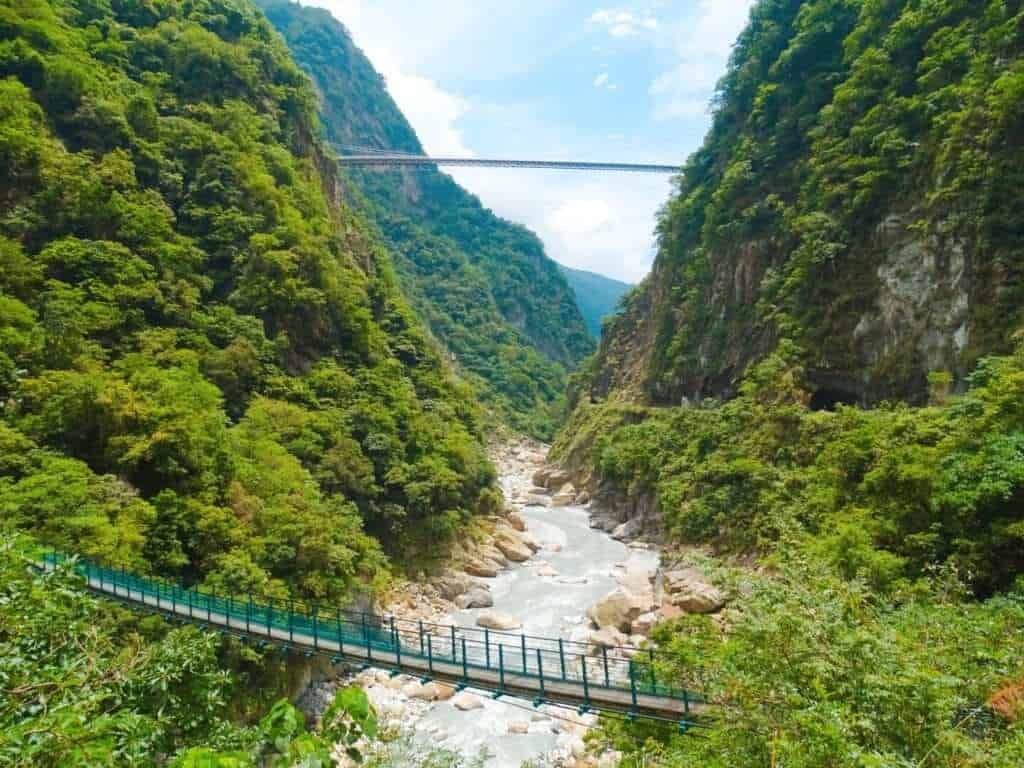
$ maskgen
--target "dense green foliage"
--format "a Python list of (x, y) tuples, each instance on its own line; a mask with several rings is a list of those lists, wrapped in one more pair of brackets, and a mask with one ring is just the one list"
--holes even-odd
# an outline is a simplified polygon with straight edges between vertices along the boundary
[(309, 767), (334, 765), (329, 755), (334, 743), (355, 744), (362, 735), (375, 736), (375, 718), (361, 690), (351, 689), (340, 692), (317, 734), (306, 733), (303, 716), (285, 701), (279, 701), (256, 726), (240, 727), (230, 721), (228, 703), (239, 684), (239, 678), (223, 670), (219, 638), (190, 627), (173, 629), (158, 618), (142, 618), (118, 606), (86, 596), (79, 577), (69, 569), (41, 575), (29, 567), (29, 561), (6, 545), (0, 555), (0, 765), (66, 768), (112, 765), (150, 766), (171, 763), (182, 768), (245, 768), (252, 765), (292, 767), (303, 757)]
[(380, 546), (400, 556), (439, 548), (469, 515), (498, 504), (493, 471), (482, 449), (480, 415), (467, 385), (457, 383), (402, 297), (386, 256), (360, 219), (336, 198), (337, 179), (318, 142), (313, 92), (258, 9), (233, 0), (74, 2), (59, 0), (8, 0), (0, 4), (0, 492), (0, 520), (34, 532), (46, 544), (113, 563), (229, 589), (343, 600), (367, 588), (387, 564)]
[(609, 380), (638, 377), (646, 395), (659, 403), (678, 403), (680, 397), (730, 394), (745, 368), (771, 351), (780, 336), (797, 342), (805, 350), (809, 375), (819, 387), (836, 389), (845, 400), (874, 402), (893, 396), (925, 399), (928, 372), (946, 369), (960, 382), (982, 355), (1010, 350), (1010, 336), (1024, 319), (1024, 230), (1021, 226), (1024, 155), (1020, 151), (1024, 120), (1024, 15), (1019, 3), (999, 0), (759, 0), (737, 44), (715, 100), (714, 123), (702, 147), (689, 160), (659, 224), (661, 243), (653, 274), (605, 345), (606, 376), (594, 380), (603, 392)]
[(663, 627), (659, 639), (676, 652), (679, 679), (711, 694), (724, 710), (708, 738), (676, 739), (664, 755), (667, 766), (683, 756), (699, 765), (918, 766), (928, 754), (936, 766), (1016, 765), (1024, 753), (1024, 729), (1005, 726), (984, 704), (997, 689), (1020, 678), (1024, 635), (1024, 343), (1012, 356), (984, 358), (970, 379), (971, 389), (961, 396), (949, 396), (947, 377), (934, 378), (932, 406), (887, 405), (870, 411), (840, 406), (836, 412), (811, 410), (799, 351), (787, 345), (751, 370), (737, 398), (725, 403), (663, 410), (613, 403), (581, 405), (556, 450), (564, 458), (589, 453), (604, 486), (657, 497), (665, 534), (673, 543), (704, 544), (724, 556), (754, 556), (775, 571), (766, 577), (722, 572), (740, 597), (725, 633), (704, 617)]
[[(571, 291), (557, 265), (545, 256), (540, 239), (522, 227), (498, 218), (448, 176), (431, 167), (415, 170), (349, 170), (363, 204), (391, 248), (401, 283), (420, 314), (466, 375), (477, 383), (484, 402), (515, 427), (541, 437), (550, 437), (560, 415), (560, 403), (565, 387), (565, 372), (594, 347)], [(424, 152), (413, 130), (386, 91), (385, 84), (339, 22), (324, 10), (302, 7), (287, 0), (257, 0), (288, 42), (297, 62), (311, 75), (321, 96), (320, 111), (327, 138), (337, 146), (375, 147), (420, 154)]]
[(601, 337), (603, 321), (616, 312), (622, 299), (634, 286), (593, 272), (574, 269), (559, 265), (574, 292), (588, 329), (595, 340)]

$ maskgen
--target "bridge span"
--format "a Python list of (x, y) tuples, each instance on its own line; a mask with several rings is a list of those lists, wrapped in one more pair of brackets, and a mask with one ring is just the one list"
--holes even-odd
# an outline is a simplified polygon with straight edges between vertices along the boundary
[(421, 166), (453, 166), (542, 169), (553, 170), (578, 170), (583, 171), (673, 174), (680, 172), (681, 167), (673, 165), (622, 163), (612, 162), (588, 162), (467, 158), (422, 156), (400, 153), (390, 153), (380, 152), (337, 156), (337, 162), (342, 166), (396, 167)]
[(220, 595), (114, 569), (55, 553), (44, 554), (41, 567), (52, 571), (67, 562), (83, 579), (91, 592), (210, 631), (235, 635), (249, 643), (275, 646), (286, 652), (328, 656), (335, 665), (346, 662), (449, 683), (460, 689), (470, 687), (490, 692), (496, 698), (507, 696), (525, 699), (537, 706), (547, 703), (638, 718), (673, 721), (684, 731), (698, 724), (694, 719), (707, 708), (700, 697), (671, 685), (657, 675), (663, 665), (656, 651), (631, 647), (603, 648), (594, 656), (586, 644), (471, 627), (457, 627), (333, 609), (292, 601), (258, 601), (251, 595)]

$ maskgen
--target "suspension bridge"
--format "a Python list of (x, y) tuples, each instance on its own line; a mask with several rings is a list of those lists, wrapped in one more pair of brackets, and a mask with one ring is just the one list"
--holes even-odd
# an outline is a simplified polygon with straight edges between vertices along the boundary
[(530, 168), (534, 169), (667, 174), (675, 174), (681, 170), (678, 165), (607, 162), (585, 162), (481, 158), (437, 157), (394, 151), (363, 148), (337, 147), (342, 153), (336, 159), (341, 166), (397, 167), (435, 166), (491, 167), (502, 168)]
[(80, 575), (91, 592), (206, 630), (232, 635), (261, 647), (274, 646), (287, 653), (327, 656), (334, 664), (351, 663), (448, 683), (461, 690), (469, 687), (489, 692), (495, 698), (507, 696), (530, 700), (534, 705), (553, 704), (622, 716), (675, 722), (685, 733), (706, 706), (699, 697), (660, 678), (657, 670), (668, 666), (653, 649), (603, 648), (594, 656), (585, 643), (484, 629), (443, 625), (365, 613), (335, 610), (296, 601), (258, 600), (251, 595), (222, 595), (101, 566), (55, 553), (46, 553), (40, 567), (51, 572), (66, 563)]

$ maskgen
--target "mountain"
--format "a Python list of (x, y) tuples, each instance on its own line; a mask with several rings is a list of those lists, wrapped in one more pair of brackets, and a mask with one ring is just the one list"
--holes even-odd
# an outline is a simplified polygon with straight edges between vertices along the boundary
[[(593, 343), (572, 291), (556, 264), (545, 255), (541, 242), (531, 231), (497, 217), (436, 167), (413, 169), (346, 169), (355, 187), (353, 198), (360, 201), (392, 251), (401, 283), (419, 313), (449, 352), (461, 371), (477, 384), (485, 403), (512, 426), (540, 437), (550, 437), (560, 414), (567, 370), (593, 351)], [(257, 0), (267, 16), (285, 38), (297, 62), (311, 76), (319, 94), (319, 112), (327, 140), (337, 147), (356, 146), (422, 154), (423, 149), (413, 130), (388, 93), (385, 82), (353, 42), (345, 27), (325, 10), (302, 6), (289, 0)]]
[(0, 5), (0, 466), (0, 517), (5, 525), (30, 531), (40, 543), (145, 573), (156, 573), (222, 590), (345, 601), (364, 593), (389, 571), (388, 554), (404, 565), (437, 551), (476, 513), (493, 511), (500, 499), (483, 446), (483, 415), (407, 302), (387, 254), (365, 219), (342, 199), (344, 184), (319, 137), (315, 93), (257, 7), (229, 0), (176, 3), (30, 1)]
[(654, 633), (659, 647), (677, 661), (675, 684), (701, 687), (714, 712), (705, 727), (682, 736), (665, 733), (637, 748), (620, 732), (627, 765), (655, 754), (655, 765), (783, 765), (804, 768), (864, 765), (1020, 765), (1023, 686), (1014, 657), (1024, 652), (1024, 336), (1024, 207), (1024, 9), (1001, 0), (761, 0), (755, 4), (713, 101), (713, 121), (703, 145), (688, 161), (658, 222), (659, 248), (652, 271), (605, 328), (598, 352), (575, 378), (572, 415), (550, 454), (591, 497), (592, 525), (657, 542), (665, 572), (656, 583), (682, 582), (685, 603), (712, 584), (727, 606), (710, 619), (691, 604), (674, 606)]
[(821, 402), (875, 403), (892, 398), (923, 402), (932, 372), (948, 372), (959, 389), (981, 355), (1012, 349), (1012, 335), (1024, 318), (1024, 232), (1017, 190), (1024, 179), (1024, 160), (1019, 150), (1021, 115), (1017, 97), (1019, 40), (1007, 28), (1012, 11), (988, 11), (985, 2), (942, 2), (932, 15), (904, 3), (764, 1), (757, 4), (718, 89), (713, 125), (702, 147), (688, 161), (659, 224), (660, 248), (653, 270), (605, 337), (596, 393), (628, 385), (655, 403), (734, 395), (742, 374), (786, 337), (804, 349), (808, 377)]
[(617, 311), (621, 299), (632, 289), (632, 285), (588, 271), (572, 269), (563, 265), (559, 265), (573, 291), (590, 333), (596, 339), (600, 338), (604, 319)]

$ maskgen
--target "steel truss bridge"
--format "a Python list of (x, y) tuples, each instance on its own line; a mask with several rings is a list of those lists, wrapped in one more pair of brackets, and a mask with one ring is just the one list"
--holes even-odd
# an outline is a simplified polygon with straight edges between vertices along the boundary
[(677, 723), (681, 732), (702, 724), (695, 720), (707, 708), (702, 699), (689, 691), (673, 687), (657, 675), (666, 665), (655, 651), (630, 647), (602, 649), (598, 656), (590, 655), (586, 644), (485, 629), (449, 626), (321, 607), (296, 601), (256, 600), (252, 595), (232, 596), (191, 589), (166, 581), (136, 575), (55, 553), (46, 553), (40, 565), (47, 572), (66, 564), (81, 576), (90, 592), (209, 631), (230, 634), (260, 647), (274, 646), (286, 653), (327, 656), (334, 664), (351, 663), (448, 683), (459, 689), (472, 688), (487, 691), (496, 699), (505, 696), (529, 700), (535, 707), (546, 704), (575, 707), (581, 714), (589, 711)]
[(450, 166), (545, 169), (550, 170), (567, 170), (669, 174), (679, 173), (681, 168), (676, 165), (620, 163), (616, 162), (585, 162), (439, 157), (434, 157), (401, 152), (360, 148), (338, 147), (342, 154), (336, 159), (341, 166), (385, 167)]

